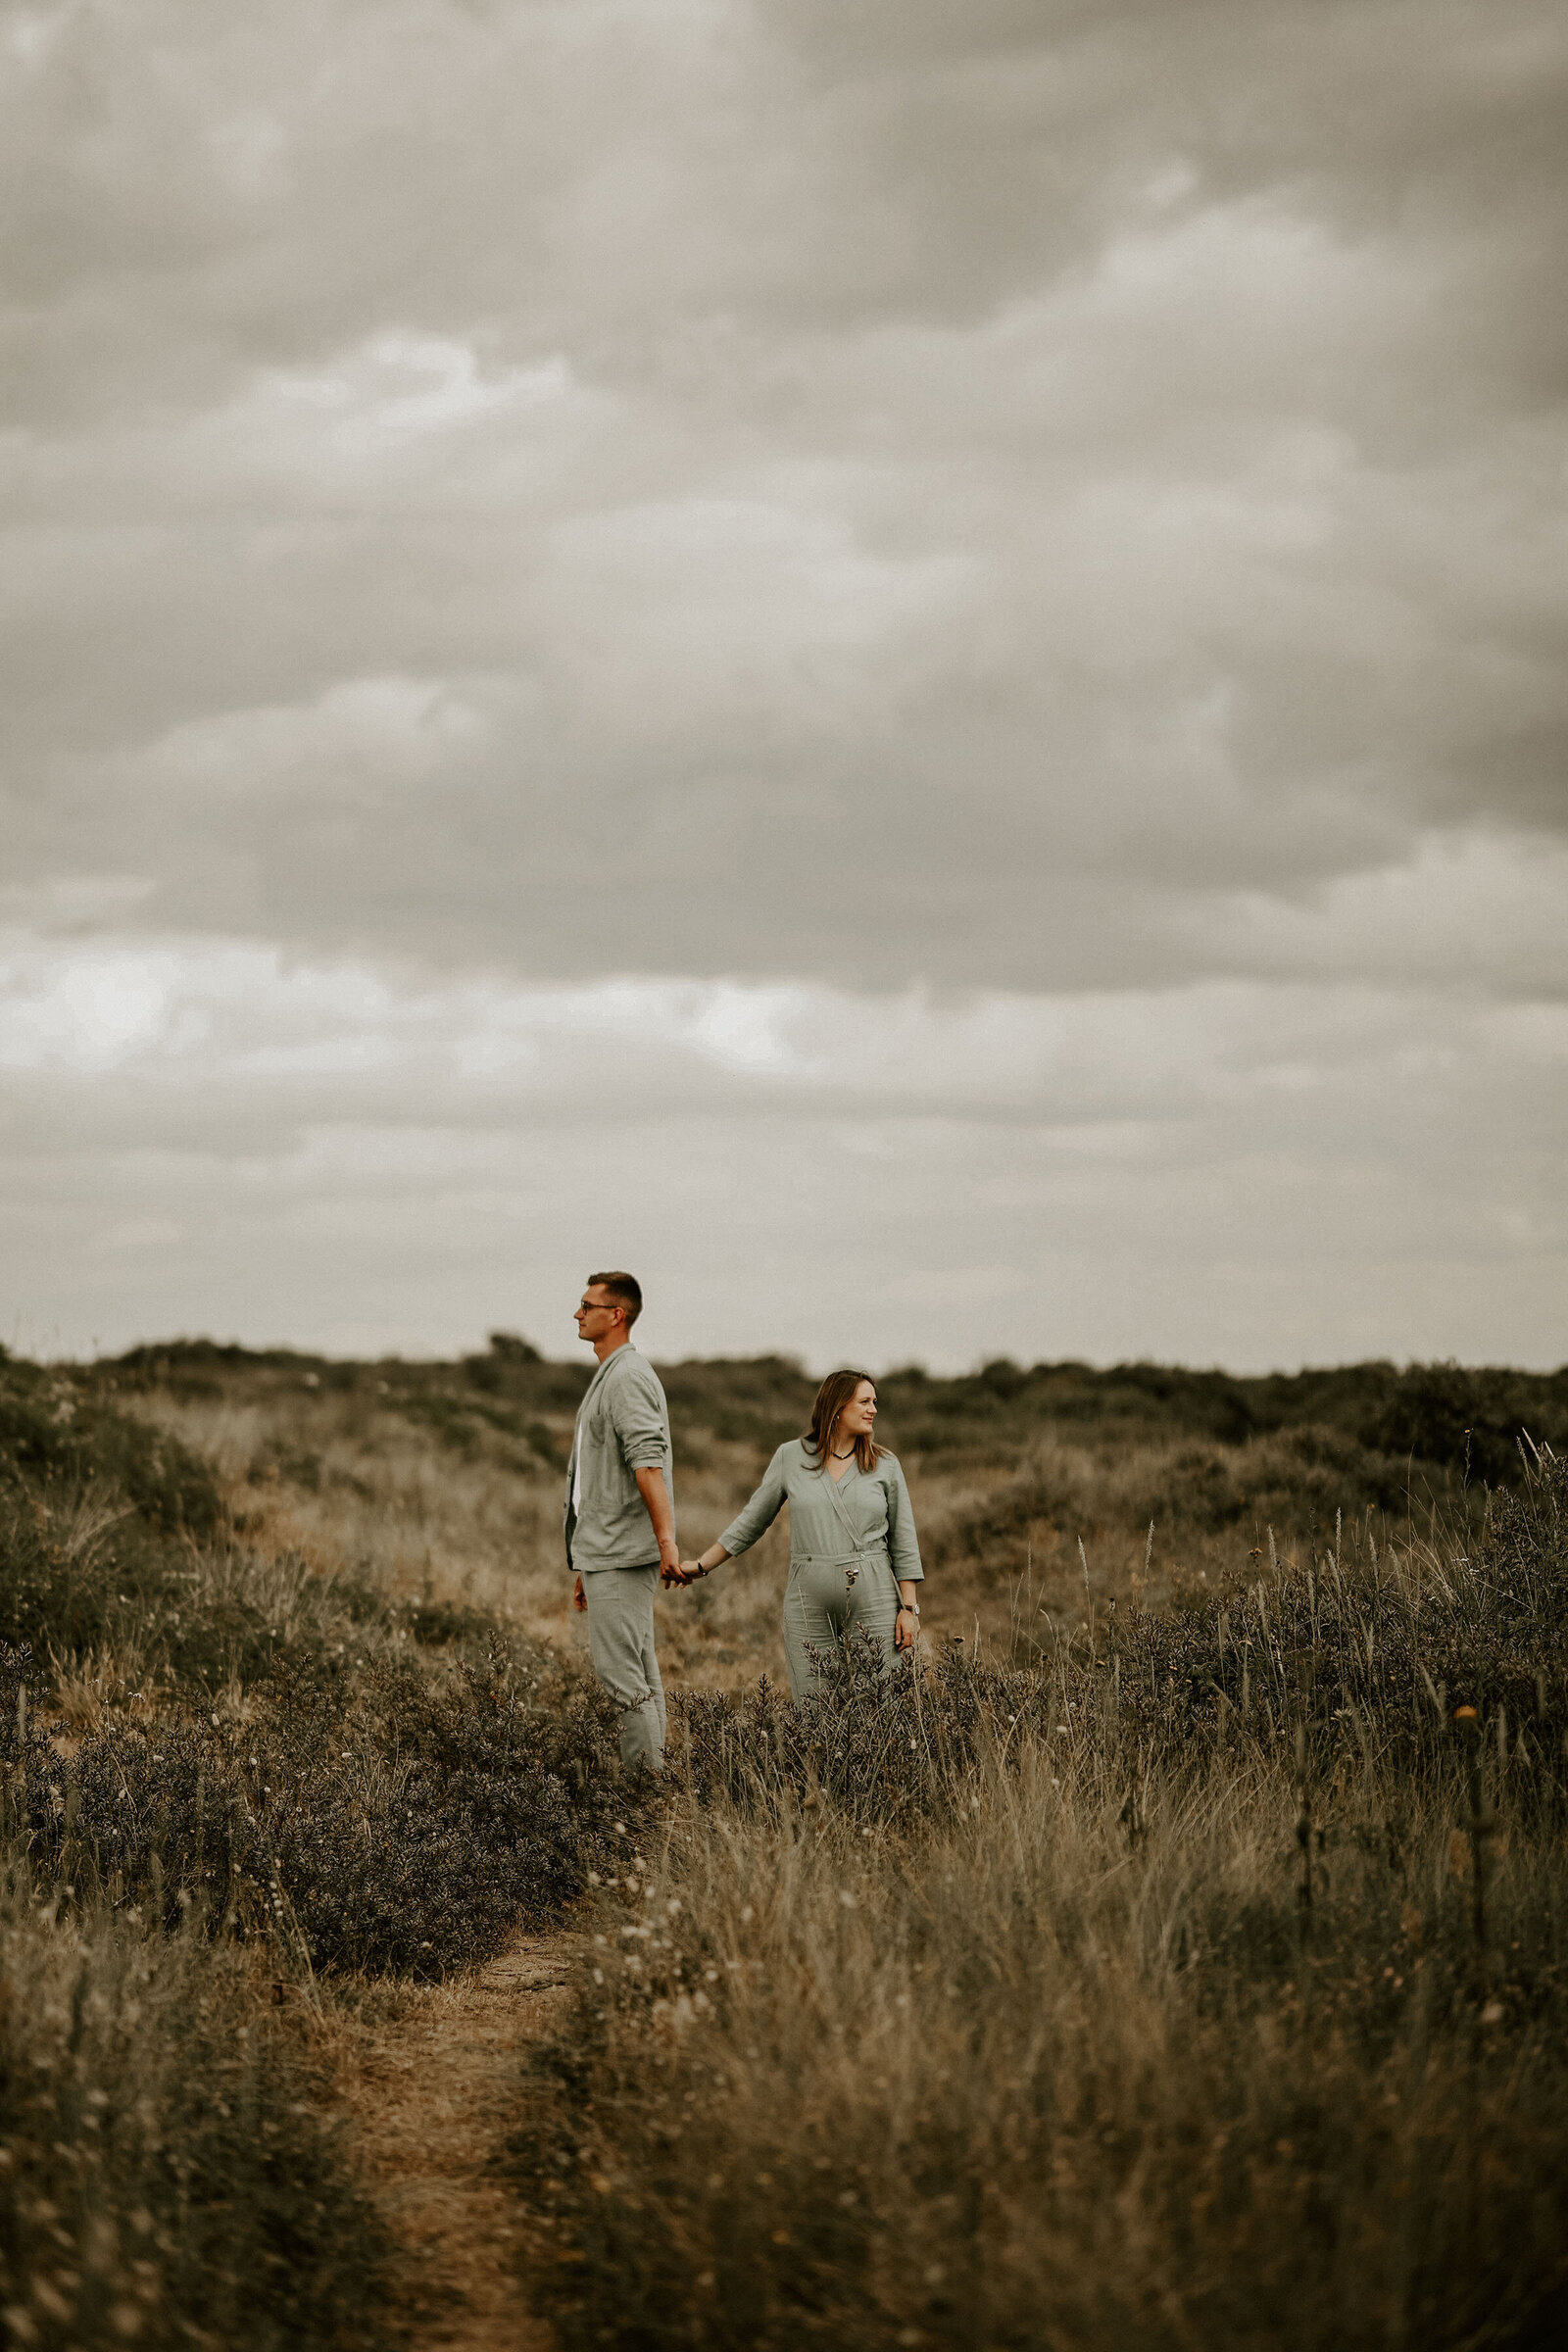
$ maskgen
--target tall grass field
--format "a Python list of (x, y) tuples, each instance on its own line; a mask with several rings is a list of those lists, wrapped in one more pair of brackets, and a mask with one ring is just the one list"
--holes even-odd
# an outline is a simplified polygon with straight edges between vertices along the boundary
[[(1253, 1382), (1148, 1366), (993, 1365), (965, 1381), (889, 1375), (878, 1431), (907, 1469), (928, 1570), (919, 1668), (885, 1683), (860, 1659), (808, 1720), (781, 1697), (784, 1533), (659, 1611), (672, 1736), (664, 1782), (631, 1788), (564, 1606), (559, 1492), (583, 1372), (502, 1333), (466, 1362), (352, 1364), (182, 1342), (85, 1367), (0, 1362), (0, 2312), (19, 2345), (376, 2345), (411, 2340), (405, 2259), (361, 2172), (334, 2071), (354, 2020), (397, 2017), (398, 1987), (461, 1978), (524, 1926), (570, 1936), (570, 2015), (515, 2079), (510, 2133), (490, 2159), (511, 2185), (523, 2282), (562, 2346), (1537, 2346), (1568, 2342), (1568, 1377), (1380, 1365)], [(683, 1544), (711, 1542), (779, 1440), (804, 1428), (812, 1385), (794, 1364), (668, 1366)]]

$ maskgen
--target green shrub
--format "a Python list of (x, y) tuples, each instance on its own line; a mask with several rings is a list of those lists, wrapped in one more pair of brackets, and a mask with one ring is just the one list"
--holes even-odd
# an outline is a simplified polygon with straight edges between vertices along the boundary
[(517, 1924), (544, 1926), (615, 1849), (617, 1822), (639, 1815), (643, 1802), (618, 1774), (612, 1709), (595, 1684), (498, 1652), (489, 1664), (437, 1678), (410, 1662), (293, 1659), (253, 1697), (251, 1720), (168, 1714), (148, 1727), (114, 1725), (60, 1757), (38, 1732), (24, 1653), (0, 1651), (0, 1768), (6, 1772), (14, 1833), (24, 1836), (36, 1877), (179, 1925), (189, 1914), (213, 1931), (272, 1937), (293, 1969), (393, 1971), (427, 1980), (492, 1955)]
[(195, 1544), (220, 1540), (225, 1521), (211, 1471), (176, 1441), (115, 1410), (102, 1399), (29, 1364), (0, 1359), (0, 1641), (74, 1651), (103, 1642), (176, 1589), (189, 1571)]
[(1562, 1434), (1552, 1396), (1541, 1394), (1543, 1385), (1515, 1373), (1444, 1364), (1412, 1365), (1389, 1378), (1380, 1396), (1360, 1423), (1359, 1433), (1365, 1445), (1391, 1454), (1441, 1464), (1491, 1485), (1511, 1485), (1520, 1478), (1520, 1437), (1532, 1426), (1536, 1440), (1549, 1440)]
[(175, 1440), (117, 1411), (89, 1389), (16, 1358), (0, 1358), (0, 1485), (95, 1492), (104, 1497), (126, 1501), (150, 1527), (204, 1537), (220, 1525), (223, 1509), (210, 1469)]
[(1454, 1771), (1453, 1709), (1474, 1706), (1526, 1802), (1556, 1801), (1568, 1758), (1568, 1463), (1547, 1452), (1514, 1493), (1497, 1495), (1474, 1544), (1418, 1539), (1380, 1551), (1375, 1537), (1361, 1529), (1349, 1556), (1325, 1555), (1305, 1567), (1259, 1561), (1256, 1577), (1169, 1615), (1133, 1615), (1103, 1628), (1087, 1668), (1102, 1705), (1128, 1731), (1167, 1758), (1258, 1735), (1279, 1741), (1298, 1722), (1315, 1755), (1359, 1749), (1366, 1742), (1409, 1770)]
[(270, 1714), (267, 1800), (257, 1822), (282, 1890), (316, 1964), (432, 1977), (489, 1958), (516, 1926), (543, 1927), (584, 1887), (590, 1868), (615, 1851), (615, 1820), (642, 1809), (620, 1782), (612, 1711), (597, 1686), (539, 1666), (515, 1670), (498, 1656), (484, 1669), (469, 1667), (438, 1682), (407, 1665), (380, 1666), (365, 1675), (346, 1716), (338, 1712), (329, 1688), (299, 1675), (276, 1691)]
[(480, 1610), (437, 1596), (427, 1590), (419, 1600), (407, 1599), (396, 1604), (391, 1614), (394, 1623), (408, 1632), (416, 1643), (427, 1648), (457, 1644), (478, 1645), (482, 1650), (496, 1636), (495, 1620)]

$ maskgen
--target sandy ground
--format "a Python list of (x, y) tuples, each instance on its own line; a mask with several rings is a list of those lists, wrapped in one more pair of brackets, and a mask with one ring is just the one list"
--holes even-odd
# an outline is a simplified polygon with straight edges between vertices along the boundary
[(526, 2046), (553, 2028), (566, 1999), (565, 1976), (574, 1941), (569, 1936), (518, 1936), (505, 1953), (471, 1977), (410, 1996), (397, 2018), (356, 2034), (340, 2084), (358, 2141), (363, 2178), (382, 2208), (409, 2271), (405, 2315), (415, 2346), (447, 2352), (551, 2352), (554, 2332), (528, 2306), (517, 2273), (527, 2210), (494, 2168), (508, 2132), (515, 2127), (517, 2072)]

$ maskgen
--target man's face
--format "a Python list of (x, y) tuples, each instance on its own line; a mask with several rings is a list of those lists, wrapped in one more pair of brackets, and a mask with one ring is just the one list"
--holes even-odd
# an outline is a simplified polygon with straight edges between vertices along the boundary
[(585, 1290), (575, 1316), (579, 1338), (589, 1344), (596, 1344), (614, 1329), (625, 1309), (618, 1302), (609, 1298), (602, 1285), (591, 1285)]

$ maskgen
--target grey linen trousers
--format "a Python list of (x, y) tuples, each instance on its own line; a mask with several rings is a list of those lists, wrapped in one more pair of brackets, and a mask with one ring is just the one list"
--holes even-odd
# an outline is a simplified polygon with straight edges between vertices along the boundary
[(655, 1647), (654, 1603), (659, 1585), (658, 1565), (644, 1567), (589, 1569), (582, 1572), (591, 1656), (596, 1675), (620, 1709), (619, 1742), (622, 1765), (630, 1773), (643, 1763), (656, 1772), (662, 1768), (665, 1735), (665, 1700)]

